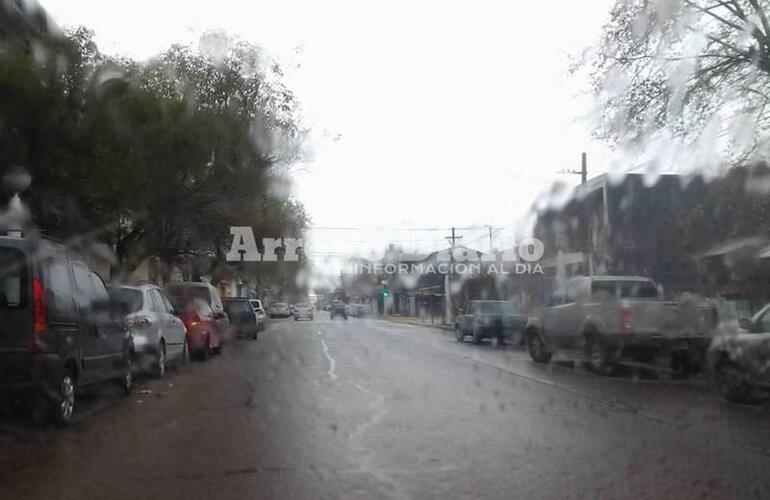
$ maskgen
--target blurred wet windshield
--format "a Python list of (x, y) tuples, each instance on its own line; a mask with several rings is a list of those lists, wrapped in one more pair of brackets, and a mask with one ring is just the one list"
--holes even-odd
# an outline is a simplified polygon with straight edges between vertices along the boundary
[(770, 498), (770, 146), (770, 0), (608, 0), (540, 2), (263, 0), (93, 2), (86, 0), (0, 0), (0, 497), (12, 499), (435, 499)]

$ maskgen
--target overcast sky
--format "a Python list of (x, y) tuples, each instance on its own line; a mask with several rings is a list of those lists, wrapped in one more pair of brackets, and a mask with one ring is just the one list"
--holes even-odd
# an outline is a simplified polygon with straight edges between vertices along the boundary
[[(317, 230), (314, 235), (321, 250), (334, 251), (325, 241), (339, 239), (343, 233), (349, 240), (380, 244), (379, 239), (400, 238), (405, 247), (429, 249), (440, 245), (446, 231), (391, 232), (390, 227), (434, 228), (494, 225), (495, 247), (510, 242), (513, 233), (507, 230), (526, 214), (536, 197), (556, 181), (578, 184), (579, 176), (556, 174), (558, 170), (579, 168), (581, 151), (588, 151), (590, 176), (605, 170), (609, 160), (603, 145), (592, 141), (582, 118), (590, 104), (581, 94), (585, 82), (568, 75), (569, 57), (596, 40), (609, 11), (611, 0), (532, 2), (474, 1), (346, 1), (302, 0), (246, 1), (134, 0), (130, 2), (83, 0), (41, 0), (60, 26), (86, 25), (94, 30), (101, 51), (144, 59), (177, 42), (192, 42), (206, 29), (222, 29), (261, 46), (291, 66), (288, 84), (298, 92), (308, 121), (315, 129), (314, 157), (295, 181), (295, 195), (307, 206), (316, 227), (367, 227), (367, 232)], [(463, 231), (467, 242), (488, 244), (482, 231)]]

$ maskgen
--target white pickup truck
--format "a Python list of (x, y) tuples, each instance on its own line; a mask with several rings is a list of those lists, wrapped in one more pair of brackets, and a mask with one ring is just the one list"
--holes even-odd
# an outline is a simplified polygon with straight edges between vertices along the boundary
[(700, 334), (696, 326), (682, 320), (678, 304), (664, 300), (658, 286), (648, 278), (633, 276), (591, 276), (570, 278), (554, 292), (539, 315), (529, 318), (525, 333), (529, 354), (535, 362), (547, 363), (554, 352), (564, 351), (586, 356), (590, 367), (599, 373), (609, 373), (622, 358), (629, 358), (641, 362), (651, 362), (664, 355), (676, 370), (689, 370), (695, 363), (693, 358), (702, 354), (708, 344), (708, 338)]

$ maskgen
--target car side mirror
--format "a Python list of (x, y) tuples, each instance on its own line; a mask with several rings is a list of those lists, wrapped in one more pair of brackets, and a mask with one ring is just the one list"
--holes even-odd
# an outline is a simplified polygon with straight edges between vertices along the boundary
[(753, 321), (749, 318), (740, 318), (739, 321), (739, 326), (740, 328), (751, 332), (755, 331), (755, 325)]
[(214, 314), (214, 318), (217, 319), (221, 319), (226, 318), (226, 316), (224, 312), (217, 312)]

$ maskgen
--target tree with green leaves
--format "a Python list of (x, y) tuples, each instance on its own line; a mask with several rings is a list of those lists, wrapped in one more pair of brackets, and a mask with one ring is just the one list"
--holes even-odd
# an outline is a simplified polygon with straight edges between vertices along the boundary
[[(200, 47), (174, 46), (147, 63), (106, 56), (98, 51), (91, 31), (80, 27), (64, 36), (42, 33), (25, 45), (0, 45), (0, 142), (0, 165), (24, 165), (34, 174), (33, 186), (25, 196), (42, 231), (57, 237), (88, 236), (113, 245), (123, 271), (130, 271), (147, 256), (157, 256), (168, 263), (187, 255), (221, 256), (230, 243), (229, 225), (256, 225), (268, 236), (297, 236), (308, 222), (302, 205), (275, 194), (271, 187), (279, 174), (302, 157), (304, 134), (297, 101), (281, 81), (280, 68), (264, 58), (258, 48), (217, 33), (204, 35)], [(210, 46), (221, 47), (217, 53), (210, 51)]]

